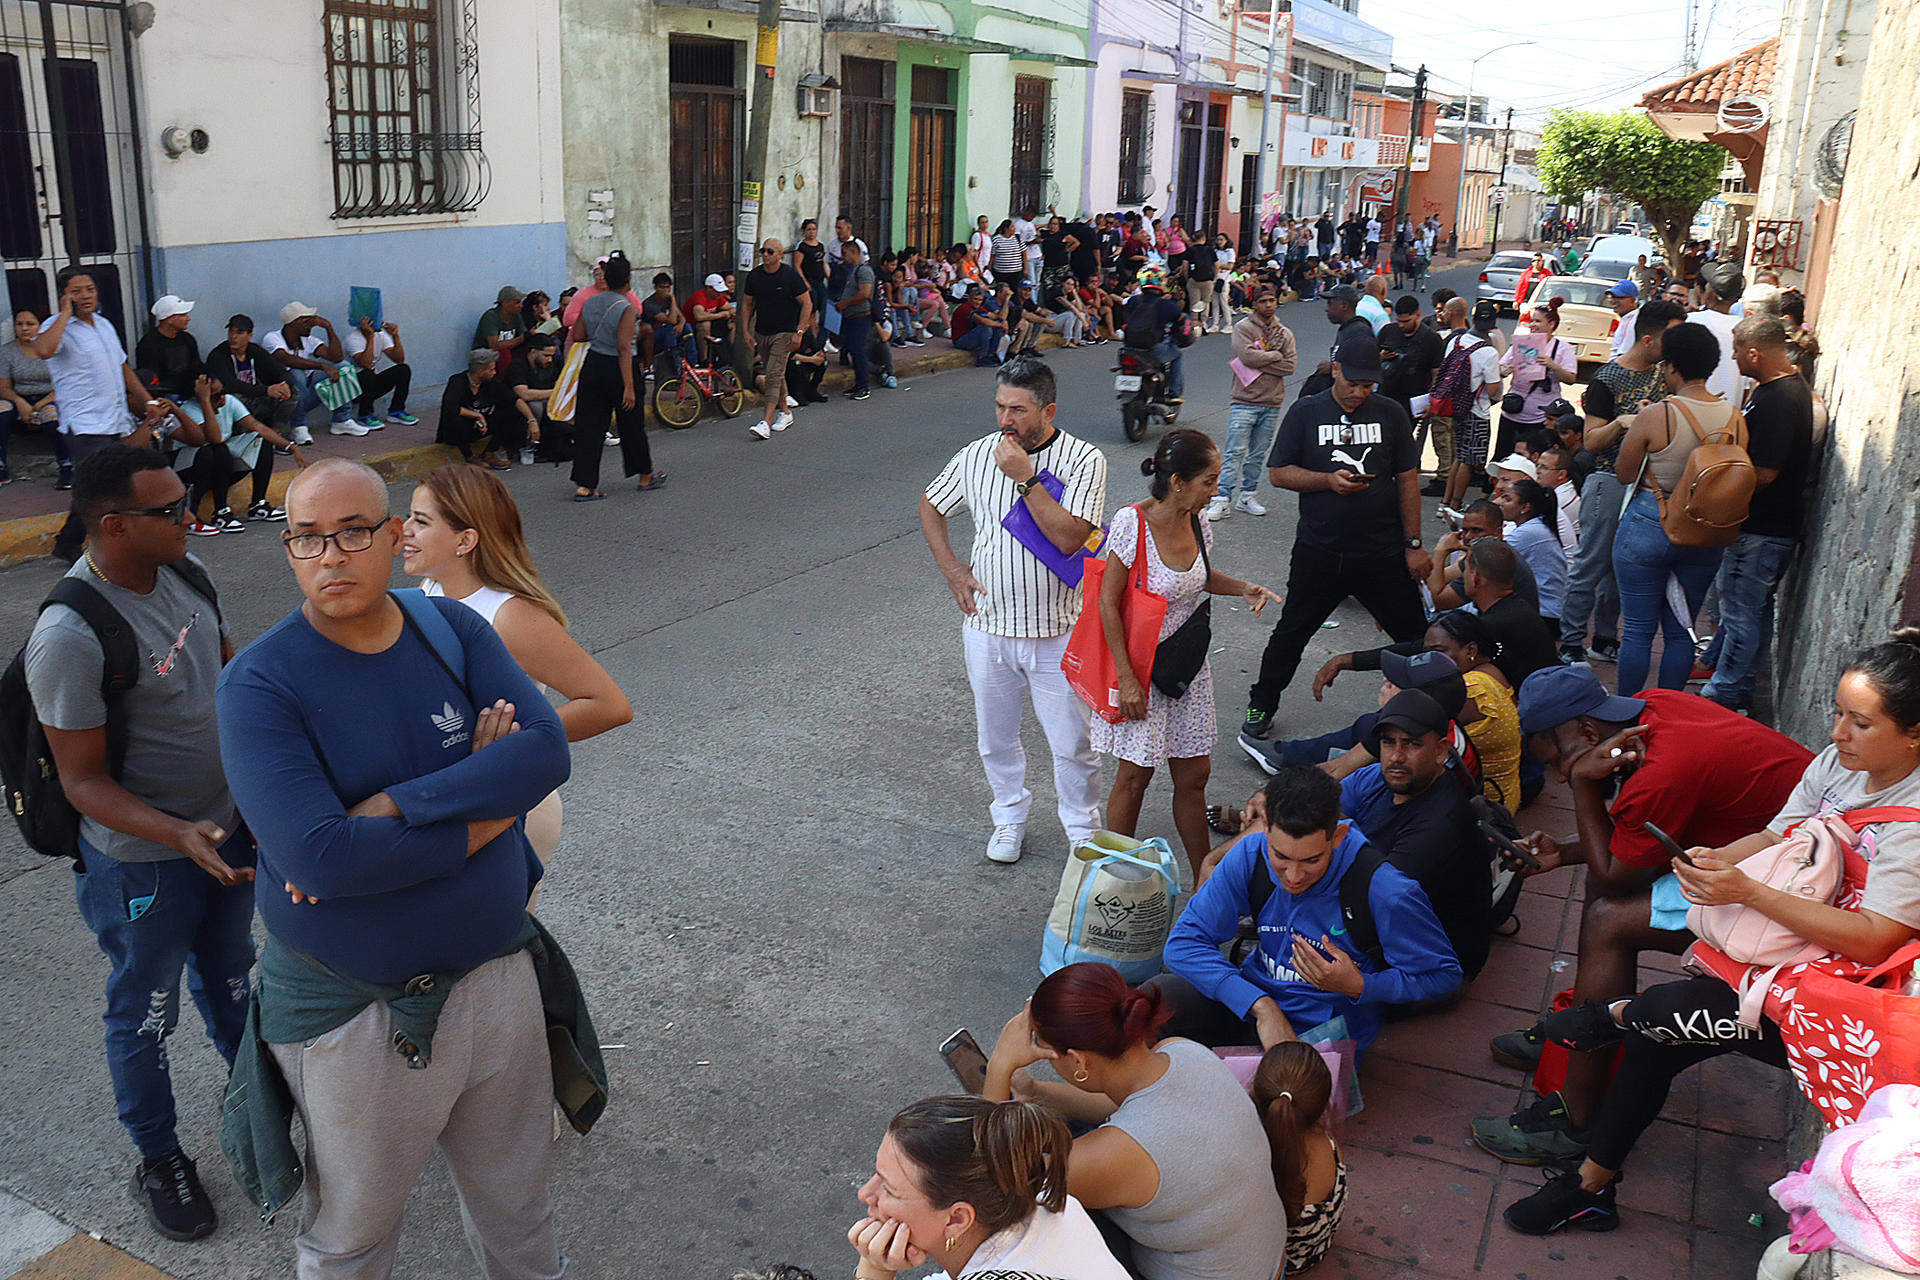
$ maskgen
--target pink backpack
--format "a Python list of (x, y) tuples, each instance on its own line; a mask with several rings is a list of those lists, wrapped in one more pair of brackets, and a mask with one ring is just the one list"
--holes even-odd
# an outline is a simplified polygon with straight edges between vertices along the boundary
[[(1846, 877), (1847, 852), (1857, 846), (1859, 830), (1878, 822), (1920, 820), (1920, 808), (1880, 807), (1810, 818), (1792, 828), (1784, 841), (1751, 856), (1739, 864), (1745, 873), (1769, 887), (1827, 905), (1834, 902)], [(1802, 938), (1786, 926), (1748, 905), (1694, 906), (1688, 911), (1687, 926), (1697, 937), (1737, 963), (1752, 966), (1736, 988), (1740, 996), (1740, 1020), (1746, 1027), (1758, 1028), (1768, 988), (1782, 969), (1828, 956), (1832, 949)]]

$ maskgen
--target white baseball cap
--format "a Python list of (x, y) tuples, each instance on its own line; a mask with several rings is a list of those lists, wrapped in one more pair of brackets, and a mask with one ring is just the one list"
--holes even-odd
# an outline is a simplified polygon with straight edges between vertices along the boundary
[(151, 313), (156, 322), (177, 315), (190, 314), (196, 304), (191, 301), (184, 300), (175, 295), (169, 294), (161, 297), (152, 304)]
[(705, 287), (716, 292), (727, 293), (727, 287), (723, 276), (717, 273), (707, 275), (704, 282)]
[(317, 309), (299, 301), (294, 301), (287, 304), (280, 313), (280, 319), (283, 326), (301, 318), (317, 315)]
[(1532, 480), (1538, 480), (1536, 464), (1530, 459), (1515, 453), (1492, 464), (1495, 469), (1516, 472)]

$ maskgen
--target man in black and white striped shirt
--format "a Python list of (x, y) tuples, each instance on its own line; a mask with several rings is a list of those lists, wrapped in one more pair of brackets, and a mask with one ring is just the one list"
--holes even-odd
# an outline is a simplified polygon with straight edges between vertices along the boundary
[[(979, 748), (993, 794), (989, 859), (1007, 864), (1019, 860), (1032, 796), (1025, 784), (1025, 756), (1020, 739), (1023, 695), (1030, 695), (1053, 755), (1058, 813), (1071, 843), (1099, 829), (1099, 764), (1090, 744), (1090, 711), (1067, 684), (1060, 666), (1068, 638), (1082, 606), (1082, 591), (1060, 579), (1002, 526), (1002, 519), (1022, 500), (1047, 539), (1065, 553), (1084, 545), (1104, 517), (1106, 462), (1099, 450), (1054, 426), (1056, 389), (1053, 371), (1037, 357), (1022, 357), (1000, 367), (996, 390), (997, 431), (962, 448), (928, 488), (921, 504), (922, 531), (962, 613), (967, 669), (975, 697)], [(947, 517), (964, 506), (975, 524), (969, 564), (958, 559), (951, 548)], [(1065, 486), (1057, 501), (1042, 482), (1044, 471)]]

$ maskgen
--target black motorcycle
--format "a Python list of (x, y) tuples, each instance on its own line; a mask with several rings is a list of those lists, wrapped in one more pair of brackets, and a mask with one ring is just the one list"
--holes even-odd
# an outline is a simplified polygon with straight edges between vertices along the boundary
[(1115, 389), (1120, 398), (1123, 429), (1127, 440), (1133, 442), (1143, 439), (1156, 420), (1169, 428), (1177, 418), (1179, 406), (1172, 402), (1167, 390), (1167, 369), (1149, 348), (1122, 347), (1116, 372)]

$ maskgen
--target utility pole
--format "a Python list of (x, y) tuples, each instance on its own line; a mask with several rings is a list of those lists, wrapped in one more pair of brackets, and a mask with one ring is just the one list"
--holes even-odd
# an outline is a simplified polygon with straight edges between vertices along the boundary
[(1273, 107), (1273, 86), (1275, 53), (1278, 42), (1279, 0), (1270, 0), (1268, 36), (1262, 116), (1259, 135), (1258, 186), (1255, 203), (1256, 219), (1254, 242), (1256, 249), (1264, 242), (1264, 229), (1258, 225), (1261, 207), (1267, 193), (1272, 187), (1267, 148), (1270, 121)]
[[(1502, 156), (1498, 187), (1505, 188), (1511, 137), (1511, 124), (1514, 108), (1508, 107), (1506, 114), (1502, 151)], [(1489, 245), (1489, 252), (1498, 253), (1497, 245), (1501, 216), (1505, 201), (1494, 204), (1492, 228), (1492, 234)]]
[(1422, 63), (1415, 76), (1406, 156), (1402, 169), (1402, 176), (1396, 196), (1393, 222), (1396, 227), (1403, 217), (1410, 215), (1410, 185), (1414, 147), (1421, 133), (1421, 121), (1425, 103), (1428, 74), (1426, 64)]
[(750, 106), (749, 130), (736, 226), (737, 269), (743, 273), (756, 265), (763, 186), (767, 169), (775, 71), (778, 53), (781, 0), (759, 0), (754, 80)]

